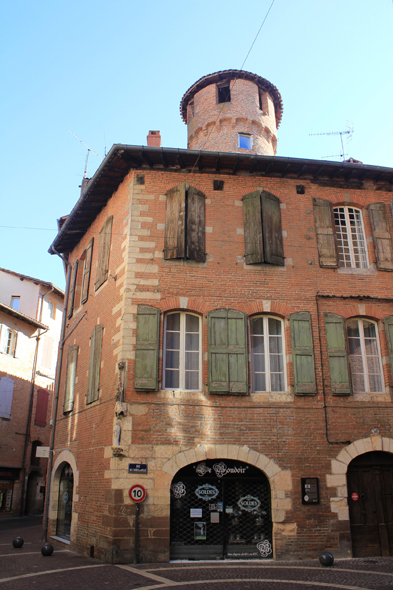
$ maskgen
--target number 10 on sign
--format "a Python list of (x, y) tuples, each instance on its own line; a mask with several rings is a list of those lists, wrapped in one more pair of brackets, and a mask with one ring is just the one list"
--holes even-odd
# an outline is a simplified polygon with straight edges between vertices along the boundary
[(136, 503), (140, 503), (144, 501), (146, 497), (146, 491), (144, 487), (140, 485), (134, 485), (130, 488), (129, 492), (129, 496), (132, 501)]

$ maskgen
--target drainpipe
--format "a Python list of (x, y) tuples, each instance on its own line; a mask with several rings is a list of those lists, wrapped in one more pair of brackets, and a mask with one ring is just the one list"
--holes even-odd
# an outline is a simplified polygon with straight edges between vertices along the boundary
[(51, 478), (53, 462), (54, 446), (56, 427), (58, 403), (60, 384), (60, 379), (62, 364), (66, 325), (68, 304), (71, 275), (71, 264), (52, 246), (51, 250), (61, 258), (67, 271), (67, 272), (64, 307), (63, 312), (62, 324), (59, 348), (58, 360), (56, 369), (55, 386), (55, 392), (52, 429), (50, 442), (48, 468), (47, 475), (47, 486), (45, 500), (43, 530), (43, 541), (46, 542), (48, 534), (49, 509), (51, 490)]
[[(27, 467), (26, 469), (26, 462), (27, 448), (29, 443), (31, 423), (33, 405), (35, 384), (36, 372), (38, 355), (39, 343), (42, 335), (48, 331), (41, 332), (41, 328), (38, 328), (38, 334), (36, 338), (36, 343), (34, 356), (32, 370), (29, 405), (25, 436), (22, 461), (22, 484), (20, 504), (20, 516), (24, 516), (25, 502), (26, 476)], [(43, 300), (46, 295), (52, 292), (54, 288), (49, 291), (41, 295), (39, 322), (42, 323), (42, 318)]]

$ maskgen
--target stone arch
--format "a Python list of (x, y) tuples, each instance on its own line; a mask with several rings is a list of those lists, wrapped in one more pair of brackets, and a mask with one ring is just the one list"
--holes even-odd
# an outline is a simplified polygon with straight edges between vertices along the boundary
[(77, 491), (79, 483), (79, 473), (74, 455), (68, 450), (64, 450), (59, 454), (54, 463), (51, 478), (51, 493), (49, 509), (49, 518), (52, 522), (56, 522), (57, 518), (59, 489), (60, 477), (64, 466), (67, 462), (73, 470), (74, 484), (72, 517), (71, 534), (71, 543), (74, 538), (76, 529), (78, 512), (75, 510), (75, 506), (78, 501), (78, 496)]
[(336, 492), (335, 496), (330, 496), (330, 504), (332, 512), (337, 513), (338, 520), (349, 521), (348, 495), (347, 480), (347, 472), (349, 463), (358, 456), (368, 452), (379, 451), (384, 451), (389, 453), (393, 453), (393, 439), (382, 436), (378, 434), (373, 434), (369, 437), (358, 440), (343, 448), (338, 454), (335, 459), (331, 459), (331, 473), (328, 473), (326, 477), (327, 487), (334, 488)]
[(290, 495), (292, 488), (292, 472), (284, 470), (272, 459), (245, 445), (241, 446), (224, 444), (210, 445), (200, 444), (196, 447), (178, 452), (163, 464), (162, 470), (166, 475), (166, 479), (157, 474), (161, 481), (165, 481), (169, 501), (169, 483), (178, 471), (187, 465), (208, 459), (229, 459), (238, 460), (254, 466), (264, 472), (268, 479), (271, 487), (273, 538), (276, 542), (277, 537), (296, 534), (296, 524), (287, 516), (292, 507), (292, 501)]

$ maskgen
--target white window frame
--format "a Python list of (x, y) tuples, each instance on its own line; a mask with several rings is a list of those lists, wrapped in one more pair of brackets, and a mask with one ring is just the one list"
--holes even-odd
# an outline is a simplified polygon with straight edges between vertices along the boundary
[[(348, 323), (356, 321), (359, 328), (360, 344), (363, 372), (365, 391), (356, 391), (354, 387), (354, 382), (352, 378), (353, 389), (355, 394), (360, 394), (364, 393), (369, 394), (379, 394), (385, 392), (382, 358), (379, 340), (379, 332), (377, 323), (367, 318), (352, 318), (347, 321), (347, 332), (348, 342), (351, 338), (348, 333)], [(369, 373), (367, 360), (368, 356), (376, 356), (374, 355), (367, 355), (365, 346), (364, 325), (364, 321), (373, 324), (375, 328), (375, 337), (377, 349), (381, 381), (381, 391), (371, 391), (369, 377)], [(351, 357), (356, 356), (351, 354), (349, 348), (349, 359), (352, 372)]]
[[(11, 296), (11, 300), (10, 307), (15, 310), (18, 311), (19, 311), (20, 303), (20, 296)], [(13, 304), (15, 303), (17, 302), (16, 308)]]
[[(338, 253), (338, 259), (339, 267), (344, 268), (368, 268), (368, 255), (363, 220), (362, 210), (354, 207), (344, 206), (333, 207), (334, 223), (335, 231), (337, 239)], [(341, 229), (343, 226), (336, 223), (336, 211), (340, 214), (344, 212), (345, 222), (345, 226), (348, 244), (348, 253), (344, 253), (344, 241)], [(352, 231), (353, 225), (351, 225), (350, 213), (354, 214), (356, 219), (355, 230), (355, 236)], [(359, 245), (355, 249), (353, 242), (354, 236), (357, 240)], [(357, 255), (359, 259), (359, 264), (356, 260)], [(347, 259), (349, 255), (349, 261)]]
[(55, 319), (56, 313), (56, 308), (55, 303), (51, 300), (49, 300), (48, 303), (48, 314), (50, 319)]
[[(179, 363), (179, 387), (175, 390), (186, 391), (202, 391), (202, 318), (197, 314), (186, 311), (175, 311), (167, 313), (165, 317), (164, 328), (163, 362), (163, 389), (173, 390), (174, 388), (166, 385), (165, 381), (166, 373), (167, 327), (167, 318), (171, 315), (180, 314), (180, 340)], [(186, 319), (187, 314), (198, 318), (199, 324), (199, 349), (198, 378), (198, 389), (185, 389), (185, 361)]]
[[(241, 149), (246, 149), (251, 150), (252, 148), (252, 135), (248, 133), (238, 133), (238, 148)], [(245, 147), (240, 145), (241, 141), (241, 138), (245, 138), (248, 139), (250, 144), (249, 147)]]
[[(285, 330), (285, 325), (283, 319), (273, 315), (260, 315), (249, 318), (250, 355), (251, 359), (251, 389), (252, 393), (285, 393), (287, 390), (287, 380), (286, 357)], [(282, 341), (282, 348), (284, 385), (283, 390), (277, 391), (272, 389), (271, 384), (271, 362), (269, 348), (269, 340), (270, 336), (269, 331), (269, 318), (276, 320), (280, 322), (282, 331), (281, 335)], [(254, 335), (252, 331), (252, 321), (263, 318), (264, 342), (265, 370), (266, 380), (266, 389), (263, 391), (256, 390), (254, 387), (254, 375), (255, 371), (254, 366), (253, 337)]]
[(15, 356), (17, 341), (17, 332), (3, 325), (4, 334), (2, 331), (2, 337), (1, 339), (3, 348), (2, 352), (10, 356)]

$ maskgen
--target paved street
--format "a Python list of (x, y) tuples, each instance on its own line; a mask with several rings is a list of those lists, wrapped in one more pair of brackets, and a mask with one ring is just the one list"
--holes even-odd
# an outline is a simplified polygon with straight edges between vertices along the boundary
[[(335, 589), (356, 590), (393, 590), (393, 558), (378, 558), (338, 560), (332, 568), (323, 568), (317, 560), (297, 562), (211, 562), (131, 565), (109, 565), (77, 554), (72, 551), (56, 548), (51, 557), (43, 557), (40, 552), (41, 544), (41, 519), (34, 517), (0, 521), (0, 590), (71, 590), (98, 590), (109, 588), (120, 590), (161, 590), (187, 590), (191, 586), (193, 590), (331, 590)], [(22, 549), (14, 549), (11, 540), (17, 536), (22, 536), (25, 542)]]

